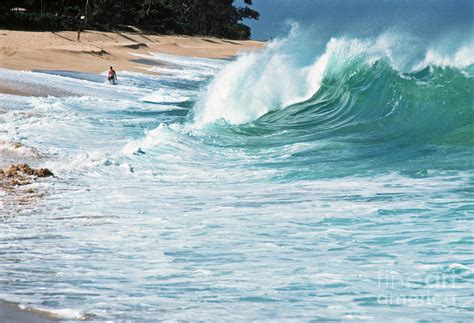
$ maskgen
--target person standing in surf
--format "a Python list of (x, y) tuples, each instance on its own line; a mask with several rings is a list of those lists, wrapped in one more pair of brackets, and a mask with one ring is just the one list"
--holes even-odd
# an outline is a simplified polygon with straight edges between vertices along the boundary
[(114, 84), (114, 85), (116, 84), (117, 76), (116, 72), (115, 71), (111, 65), (108, 73), (108, 80), (110, 84)]

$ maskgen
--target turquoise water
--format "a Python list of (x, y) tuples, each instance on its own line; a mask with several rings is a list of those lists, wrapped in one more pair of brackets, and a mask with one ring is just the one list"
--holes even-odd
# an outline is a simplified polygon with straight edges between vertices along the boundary
[(334, 38), (323, 47), (295, 46), (303, 36), (295, 34), (272, 42), (263, 52), (244, 54), (232, 61), (189, 58), (153, 53), (146, 57), (172, 63), (171, 68), (153, 67), (160, 76), (119, 71), (119, 86), (105, 84), (105, 76), (57, 71), (47, 72), (0, 71), (1, 79), (61, 89), (69, 94), (63, 97), (34, 98), (0, 94), (0, 142), (21, 141), (24, 158), (39, 158), (41, 166), (50, 168), (56, 177), (30, 186), (45, 195), (28, 203), (19, 204), (3, 193), (0, 227), (0, 298), (55, 313), (65, 318), (221, 320), (290, 319), (469, 319), (474, 313), (473, 288), (474, 93), (472, 47), (462, 45), (450, 55), (427, 48), (421, 57), (399, 48), (401, 42), (384, 35), (372, 40)]

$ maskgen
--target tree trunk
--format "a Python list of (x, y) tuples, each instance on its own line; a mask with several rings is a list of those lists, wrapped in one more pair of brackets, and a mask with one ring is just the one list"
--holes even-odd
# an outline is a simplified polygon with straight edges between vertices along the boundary
[(85, 16), (84, 23), (87, 23), (88, 17), (88, 8), (89, 0), (86, 0), (85, 9)]

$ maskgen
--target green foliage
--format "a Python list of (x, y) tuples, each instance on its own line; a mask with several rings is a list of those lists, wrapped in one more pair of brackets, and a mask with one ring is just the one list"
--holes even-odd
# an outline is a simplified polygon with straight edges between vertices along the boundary
[[(250, 28), (240, 22), (245, 19), (259, 19), (259, 13), (250, 8), (253, 0), (244, 0), (245, 6), (241, 8), (234, 7), (233, 0), (41, 0), (4, 0), (0, 7), (0, 26), (13, 29), (36, 30), (73, 30), (81, 26), (92, 29), (111, 30), (126, 25), (133, 25), (145, 30), (163, 33), (175, 33), (214, 36), (235, 39), (248, 39), (250, 35)], [(15, 7), (27, 8), (27, 13), (13, 13), (10, 9)], [(86, 17), (85, 22), (78, 19), (82, 14)]]
[(0, 15), (0, 25), (12, 29), (23, 30), (42, 31), (46, 30), (49, 31), (72, 30), (78, 29), (74, 19), (68, 16), (59, 16), (49, 13), (45, 13), (41, 14), (37, 13), (18, 13), (13, 13)]

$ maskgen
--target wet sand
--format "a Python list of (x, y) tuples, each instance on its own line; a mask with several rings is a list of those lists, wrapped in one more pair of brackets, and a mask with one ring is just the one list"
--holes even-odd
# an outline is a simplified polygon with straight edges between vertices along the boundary
[(17, 304), (1, 301), (0, 302), (0, 322), (7, 322), (36, 323), (56, 322), (60, 320), (54, 316), (49, 316), (45, 313), (36, 312), (25, 309), (21, 309)]
[(47, 86), (38, 84), (33, 84), (3, 79), (0, 76), (0, 93), (13, 95), (26, 96), (44, 97), (51, 96), (60, 97), (67, 96), (72, 94), (67, 92), (62, 89)]

